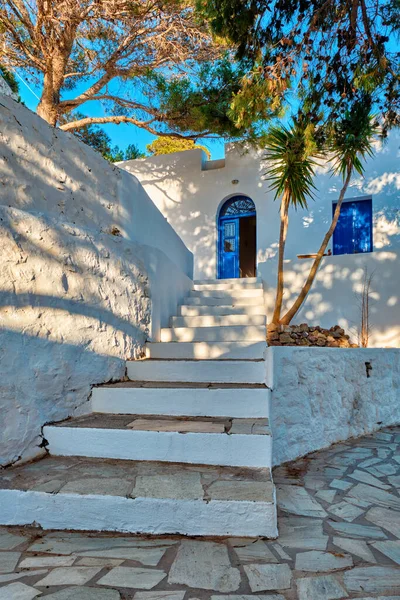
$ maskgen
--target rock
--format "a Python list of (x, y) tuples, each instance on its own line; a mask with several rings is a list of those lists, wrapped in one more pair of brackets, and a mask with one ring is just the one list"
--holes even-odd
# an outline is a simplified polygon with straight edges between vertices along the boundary
[(348, 595), (343, 587), (339, 583), (337, 579), (332, 575), (324, 575), (326, 576), (298, 579), (296, 583), (299, 597), (299, 600), (337, 600), (347, 598)]
[(379, 593), (389, 591), (400, 586), (400, 570), (396, 567), (388, 567), (372, 566), (370, 567), (365, 567), (355, 568), (349, 571), (344, 574), (344, 584), (349, 591)]
[(97, 585), (112, 586), (126, 588), (134, 588), (147, 590), (151, 589), (160, 583), (167, 575), (164, 571), (159, 570), (120, 566), (112, 569), (107, 574), (97, 581)]
[(33, 588), (22, 583), (18, 582), (19, 583), (13, 583), (1, 588), (1, 600), (31, 600), (42, 594), (41, 592)]
[(239, 570), (232, 567), (230, 562), (227, 548), (225, 545), (212, 542), (190, 541), (183, 541), (180, 546), (176, 557), (170, 570), (168, 581), (169, 584), (176, 584), (185, 585), (192, 588), (207, 589), (224, 593), (236, 591), (239, 587), (241, 578)]
[(0, 556), (0, 573), (8, 573), (13, 572), (15, 568), (21, 555), (19, 552), (2, 552)]
[(314, 551), (299, 553), (296, 556), (295, 569), (300, 571), (321, 572), (325, 572), (345, 569), (353, 566), (353, 561), (351, 556), (347, 554), (339, 555), (330, 552)]
[(277, 503), (279, 508), (284, 511), (301, 516), (318, 517), (325, 517), (327, 514), (320, 504), (303, 488), (298, 486), (285, 485), (277, 486)]
[(292, 341), (292, 339), (290, 335), (285, 333), (280, 335), (280, 342), (286, 344), (284, 343), (290, 344)]
[(360, 558), (364, 561), (372, 563), (376, 563), (376, 560), (373, 555), (366, 542), (361, 540), (357, 540), (348, 538), (338, 537), (333, 537), (333, 544), (342, 550), (344, 550)]
[(265, 591), (281, 590), (290, 588), (292, 575), (290, 567), (286, 564), (270, 564), (266, 565), (258, 564), (252, 564), (247, 566), (245, 564), (244, 569), (249, 580), (250, 587), (252, 592)]
[(101, 567), (60, 567), (53, 570), (43, 579), (42, 579), (34, 584), (39, 587), (67, 585), (83, 585), (87, 583), (101, 571)]
[(58, 591), (45, 597), (49, 600), (116, 600), (120, 600), (120, 595), (117, 590), (88, 587), (78, 586), (73, 586)]

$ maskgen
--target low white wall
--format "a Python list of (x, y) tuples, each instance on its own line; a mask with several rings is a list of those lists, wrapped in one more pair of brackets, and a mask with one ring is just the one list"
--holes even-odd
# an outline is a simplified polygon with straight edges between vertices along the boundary
[[(400, 347), (399, 289), (400, 285), (399, 273), (400, 257), (397, 249), (362, 254), (329, 256), (324, 258), (312, 288), (305, 302), (293, 321), (297, 324), (306, 322), (312, 325), (319, 325), (326, 328), (339, 324), (350, 335), (353, 342), (358, 343), (361, 326), (361, 295), (365, 273), (372, 277), (369, 311), (370, 328), (369, 347)], [(283, 306), (283, 311), (290, 308), (307, 278), (312, 263), (311, 259), (285, 262), (285, 292)], [(272, 315), (275, 299), (276, 273), (276, 261), (268, 261), (260, 265), (260, 274), (264, 282), (264, 295), (267, 315)]]
[[(273, 439), (273, 464), (278, 465), (340, 441), (370, 433), (383, 427), (400, 423), (400, 349), (347, 349), (323, 348), (270, 347), (267, 351), (268, 383), (272, 389), (271, 404), (271, 427)], [(370, 363), (372, 369), (368, 378), (366, 363)]]
[(102, 158), (100, 154), (78, 140), (74, 135), (51, 127), (38, 116), (8, 96), (0, 95), (0, 166), (1, 204), (25, 210), (49, 213), (77, 225), (107, 232), (116, 227), (124, 237), (136, 242), (153, 246), (165, 253), (190, 279), (193, 273), (193, 256), (176, 232), (157, 208), (136, 178)]

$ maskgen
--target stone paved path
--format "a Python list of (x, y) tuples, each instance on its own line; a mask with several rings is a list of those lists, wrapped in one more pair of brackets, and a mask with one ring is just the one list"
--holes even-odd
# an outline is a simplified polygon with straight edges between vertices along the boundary
[(0, 600), (29, 600), (36, 598), (60, 600), (186, 600), (202, 598), (213, 600), (333, 600), (345, 598), (384, 600), (400, 600), (400, 428), (391, 428), (360, 439), (337, 445), (275, 470), (274, 475), (278, 496), (280, 537), (277, 541), (265, 541), (261, 539), (190, 539), (179, 537), (150, 537), (53, 532), (45, 533), (33, 528), (0, 528)]

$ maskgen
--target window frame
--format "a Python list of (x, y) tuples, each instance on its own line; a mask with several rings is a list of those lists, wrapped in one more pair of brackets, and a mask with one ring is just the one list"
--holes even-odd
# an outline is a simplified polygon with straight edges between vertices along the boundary
[[(347, 255), (351, 255), (366, 254), (374, 252), (373, 237), (373, 195), (363, 195), (365, 196), (360, 196), (348, 198), (345, 198), (342, 203), (342, 209), (344, 204), (351, 203), (370, 201), (371, 209), (369, 217), (370, 231), (369, 250), (365, 252), (358, 252), (348, 253), (350, 252), (341, 253), (335, 252), (335, 236), (336, 226), (333, 233), (332, 238), (332, 255), (336, 256)], [(338, 200), (332, 200), (332, 216), (334, 215), (335, 209), (337, 205)], [(340, 221), (340, 214), (339, 219)]]

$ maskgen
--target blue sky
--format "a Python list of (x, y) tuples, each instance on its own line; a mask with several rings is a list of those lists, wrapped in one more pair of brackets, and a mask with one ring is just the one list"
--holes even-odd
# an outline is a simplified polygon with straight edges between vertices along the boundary
[[(114, 145), (118, 145), (121, 149), (125, 149), (128, 145), (134, 143), (142, 152), (146, 152), (146, 145), (152, 142), (155, 136), (144, 130), (133, 125), (125, 124), (117, 125), (111, 124), (107, 124), (101, 126), (111, 138)], [(29, 83), (29, 87), (18, 78), (20, 86), (20, 94), (26, 106), (35, 111), (41, 91), (40, 88), (37, 88)], [(222, 140), (206, 140), (199, 140), (199, 142), (206, 146), (210, 151), (213, 159), (224, 158), (224, 144)], [(100, 102), (89, 102), (82, 106), (80, 110), (88, 116), (104, 116), (105, 112)], [(78, 88), (74, 90), (73, 94), (65, 94), (65, 98), (69, 95), (74, 96), (84, 91), (88, 83), (82, 89)]]

